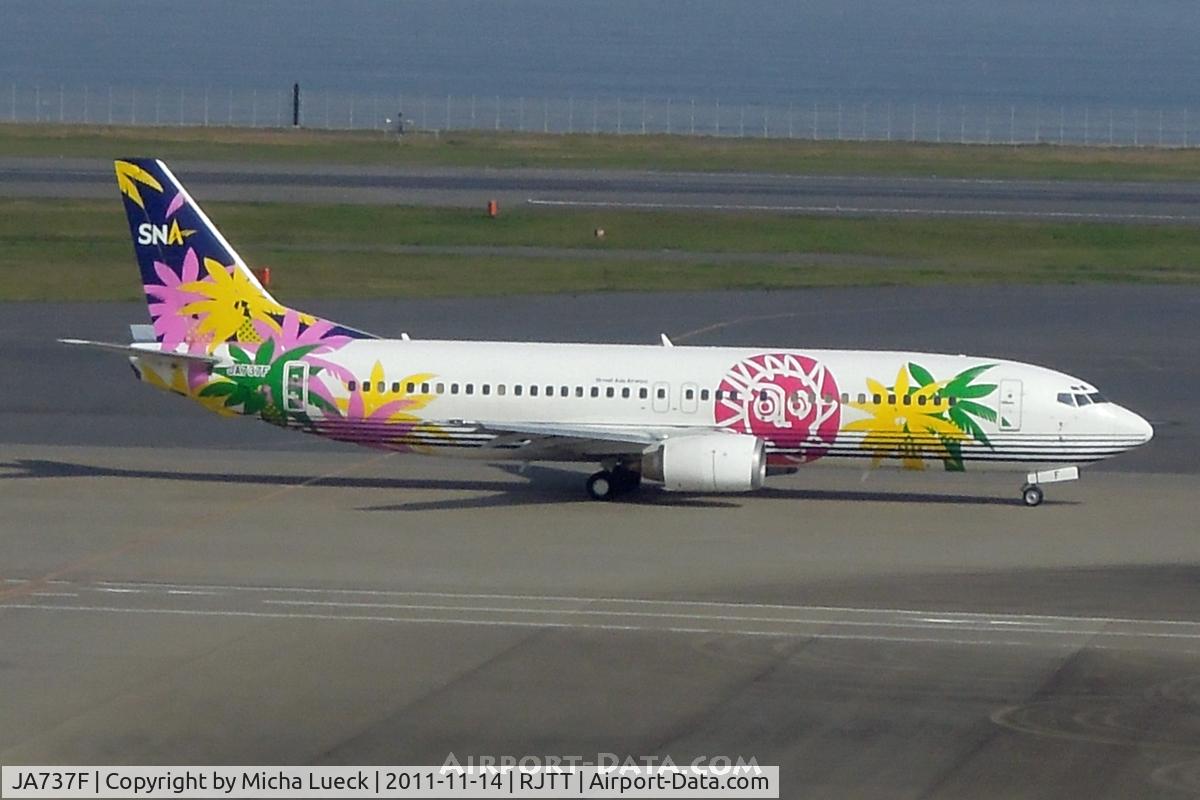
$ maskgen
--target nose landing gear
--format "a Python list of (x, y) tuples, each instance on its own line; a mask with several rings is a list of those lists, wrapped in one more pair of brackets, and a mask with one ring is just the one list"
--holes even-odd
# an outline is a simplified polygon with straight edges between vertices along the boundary
[(1022, 501), (1026, 506), (1035, 507), (1043, 503), (1044, 493), (1041, 484), (1078, 480), (1080, 470), (1075, 466), (1054, 469), (1028, 473), (1026, 484), (1022, 487), (1021, 494)]

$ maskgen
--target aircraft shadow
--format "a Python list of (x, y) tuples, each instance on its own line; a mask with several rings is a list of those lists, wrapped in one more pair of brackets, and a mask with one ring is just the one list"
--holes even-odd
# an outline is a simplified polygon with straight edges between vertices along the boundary
[[(503, 464), (491, 465), (507, 474), (511, 479), (491, 480), (455, 480), (399, 477), (393, 478), (341, 476), (321, 477), (264, 473), (248, 474), (108, 467), (41, 459), (20, 459), (0, 464), (11, 471), (0, 475), (0, 480), (107, 477), (276, 487), (304, 485), (356, 489), (445, 491), (450, 492), (487, 492), (484, 496), (462, 497), (358, 507), (360, 511), (383, 512), (491, 508), (556, 504), (594, 504), (581, 490), (581, 473), (551, 466)], [(830, 490), (768, 486), (755, 496), (800, 501), (1012, 506), (1022, 505), (1018, 498), (987, 495), (873, 491), (856, 489)], [(695, 494), (666, 492), (656, 485), (647, 485), (637, 492), (622, 497), (613, 504), (655, 507), (740, 508), (744, 503), (729, 497), (717, 498)], [(1046, 505), (1077, 505), (1076, 501), (1046, 499)], [(513, 482), (512, 477), (524, 479), (524, 483)]]
[[(758, 496), (798, 500), (882, 503), (907, 503), (964, 505), (1023, 506), (1021, 498), (995, 495), (973, 495), (915, 492), (890, 492), (847, 489), (843, 490), (828, 490), (767, 486), (758, 492)], [(1047, 497), (1043, 505), (1079, 505), (1077, 500), (1057, 500)]]
[[(58, 478), (116, 478), (280, 487), (305, 485), (310, 486), (359, 489), (492, 492), (484, 496), (361, 507), (360, 511), (403, 511), (442, 510), (548, 504), (593, 503), (582, 491), (582, 477), (579, 473), (551, 467), (531, 466), (524, 469), (512, 464), (493, 465), (510, 475), (523, 478), (526, 483), (516, 483), (510, 480), (452, 480), (417, 478), (390, 478), (339, 476), (322, 477), (265, 473), (247, 474), (109, 467), (41, 459), (17, 459), (0, 465), (12, 471), (0, 475), (0, 480), (24, 480)], [(725, 500), (712, 500), (651, 490), (622, 498), (622, 502), (643, 505), (719, 508), (738, 507), (736, 503)]]

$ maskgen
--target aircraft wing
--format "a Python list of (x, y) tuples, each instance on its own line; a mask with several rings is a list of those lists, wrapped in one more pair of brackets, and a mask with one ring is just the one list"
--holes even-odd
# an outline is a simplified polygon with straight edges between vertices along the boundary
[(84, 346), (123, 354), (127, 356), (146, 357), (157, 357), (191, 363), (212, 365), (220, 363), (219, 359), (208, 355), (162, 351), (154, 344), (145, 343), (123, 344), (68, 338), (59, 338), (60, 343), (76, 346)]
[(518, 451), (552, 452), (557, 455), (576, 454), (582, 458), (609, 455), (629, 455), (649, 452), (657, 448), (666, 438), (710, 432), (706, 429), (663, 427), (625, 427), (610, 425), (546, 422), (483, 422), (478, 423), (481, 429), (498, 435), (492, 446)]

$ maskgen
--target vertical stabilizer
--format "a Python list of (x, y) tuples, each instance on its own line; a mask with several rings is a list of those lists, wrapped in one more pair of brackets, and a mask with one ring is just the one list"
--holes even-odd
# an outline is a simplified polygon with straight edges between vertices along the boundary
[(263, 287), (247, 265), (161, 160), (130, 158), (115, 161), (117, 184), (123, 199), (155, 336), (165, 349), (210, 352), (221, 343), (258, 344), (282, 329), (285, 319), (301, 330), (320, 323), (325, 331), (350, 338), (375, 338), (371, 335), (284, 307)]

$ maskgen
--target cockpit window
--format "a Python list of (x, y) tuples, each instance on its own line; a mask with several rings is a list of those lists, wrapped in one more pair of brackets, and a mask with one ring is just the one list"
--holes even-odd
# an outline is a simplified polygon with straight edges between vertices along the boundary
[(1082, 393), (1073, 395), (1077, 403), (1080, 407), (1091, 404), (1091, 400), (1089, 398), (1087, 394), (1080, 394)]
[(1102, 394), (1098, 392), (1094, 392), (1087, 395), (1091, 402), (1097, 404), (1110, 402)]
[(1074, 395), (1068, 392), (1057, 393), (1057, 402), (1073, 407), (1076, 405)]

